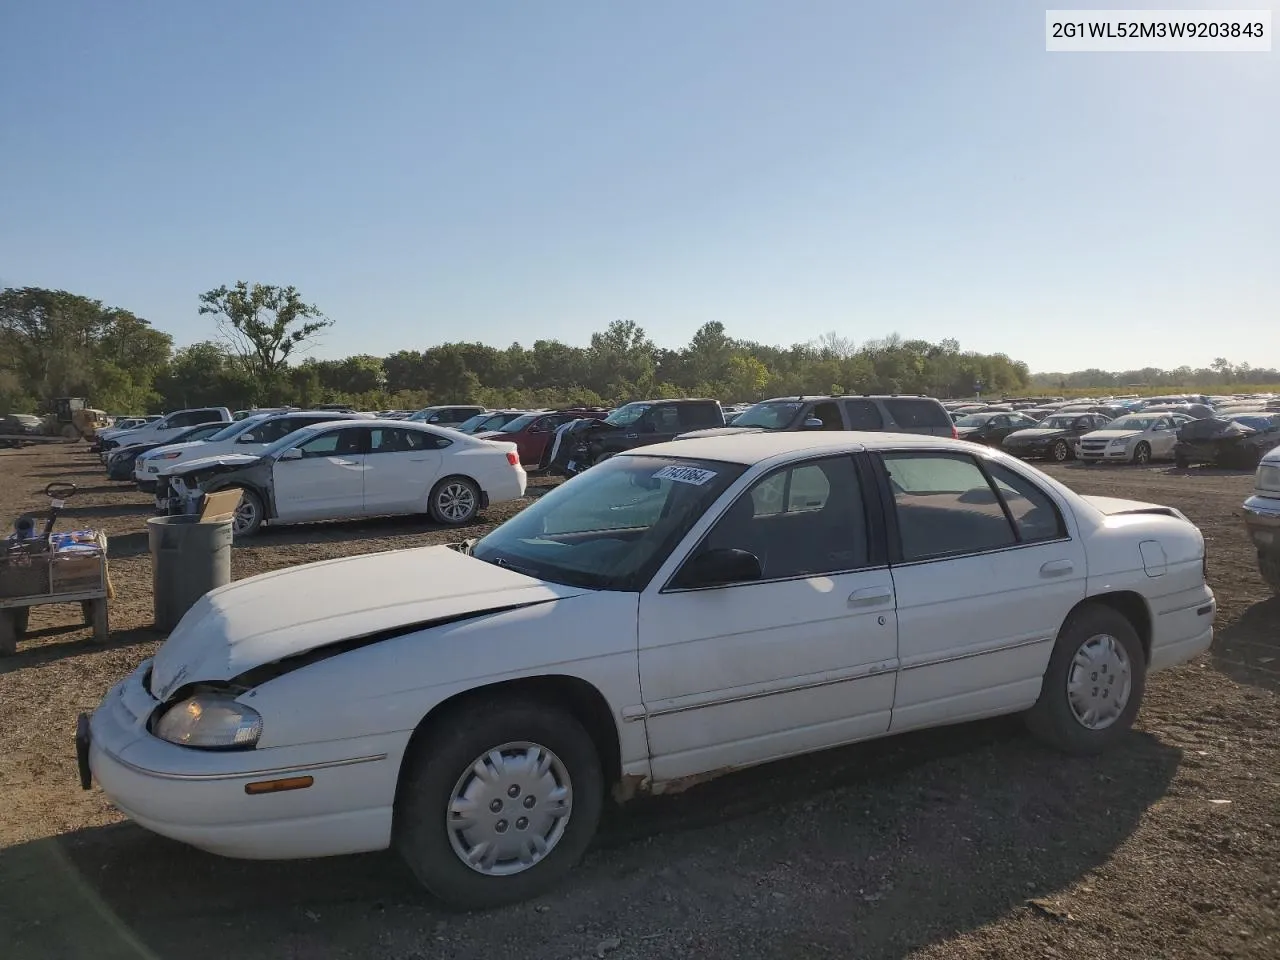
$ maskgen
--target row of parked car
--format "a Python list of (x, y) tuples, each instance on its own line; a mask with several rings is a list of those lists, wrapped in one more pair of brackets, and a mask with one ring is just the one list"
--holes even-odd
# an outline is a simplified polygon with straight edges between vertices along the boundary
[(1062, 461), (1147, 463), (1156, 460), (1173, 460), (1178, 467), (1207, 463), (1225, 467), (1253, 468), (1270, 449), (1280, 446), (1280, 400), (1268, 396), (1252, 398), (1216, 398), (1197, 395), (1185, 397), (1058, 402), (1036, 406), (997, 404), (974, 409), (962, 405), (951, 410), (959, 437), (1002, 448), (1018, 456)]

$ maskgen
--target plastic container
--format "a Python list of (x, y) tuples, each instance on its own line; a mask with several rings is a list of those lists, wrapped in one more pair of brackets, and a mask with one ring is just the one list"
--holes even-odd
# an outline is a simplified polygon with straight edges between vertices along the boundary
[(202, 520), (197, 516), (157, 516), (148, 520), (148, 538), (153, 567), (153, 606), (156, 628), (171, 631), (191, 607), (206, 593), (231, 581), (232, 523), (230, 519)]

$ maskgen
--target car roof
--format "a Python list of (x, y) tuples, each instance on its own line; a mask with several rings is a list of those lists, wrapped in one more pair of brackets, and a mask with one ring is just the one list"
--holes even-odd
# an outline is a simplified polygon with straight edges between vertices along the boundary
[(639, 447), (618, 456), (650, 456), (714, 460), (749, 465), (781, 456), (832, 453), (847, 453), (871, 450), (913, 448), (943, 450), (951, 452), (973, 453), (976, 447), (971, 443), (947, 438), (880, 432), (827, 431), (806, 432), (746, 433), (690, 438)]

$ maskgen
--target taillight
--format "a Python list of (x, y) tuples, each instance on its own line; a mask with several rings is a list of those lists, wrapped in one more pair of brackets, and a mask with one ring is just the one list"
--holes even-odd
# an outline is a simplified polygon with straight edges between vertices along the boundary
[(509, 451), (506, 456), (509, 464), (513, 466), (519, 466), (519, 458), (516, 452)]

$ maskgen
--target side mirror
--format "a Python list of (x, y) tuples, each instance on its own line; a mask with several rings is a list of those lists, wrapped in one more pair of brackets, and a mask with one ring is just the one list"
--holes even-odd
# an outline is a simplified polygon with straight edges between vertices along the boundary
[(532, 425), (528, 427), (527, 432), (532, 435), (533, 434), (539, 434), (544, 432), (544, 428), (540, 426), (536, 425)]
[(299, 460), (303, 458), (303, 451), (299, 448), (295, 447), (284, 451), (278, 459), (281, 460)]
[(675, 585), (684, 588), (707, 587), (760, 580), (764, 576), (759, 558), (749, 551), (733, 548), (716, 548), (700, 553), (686, 562), (675, 580)]
[(810, 417), (805, 420), (803, 425), (805, 429), (822, 429), (825, 425), (824, 421), (815, 417)]

